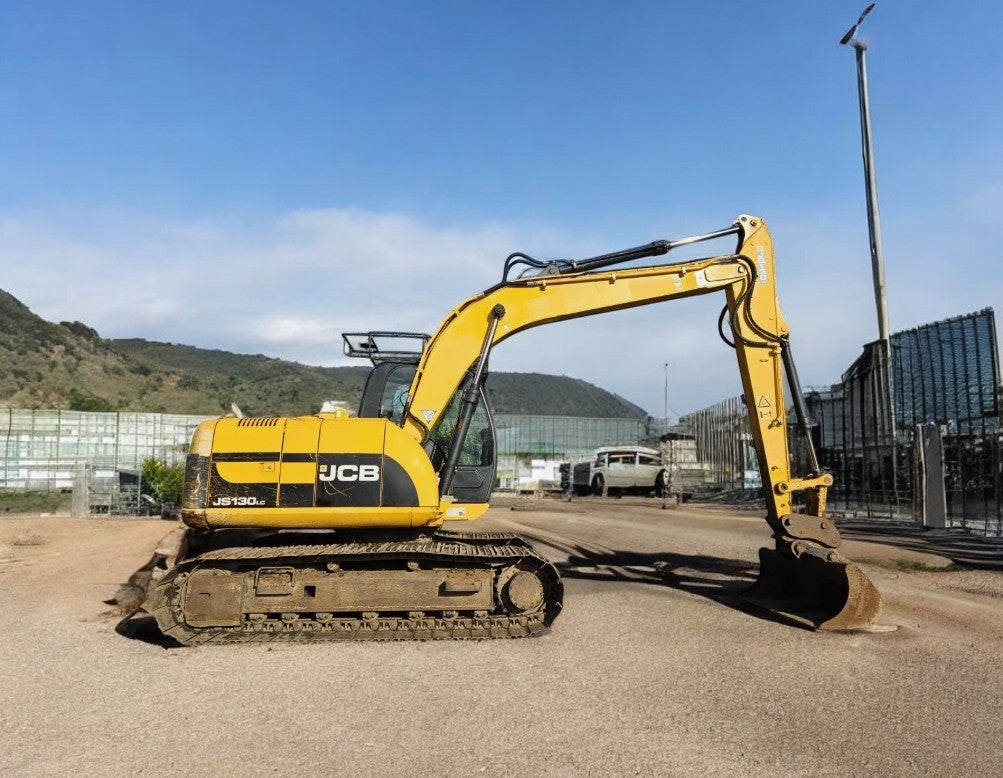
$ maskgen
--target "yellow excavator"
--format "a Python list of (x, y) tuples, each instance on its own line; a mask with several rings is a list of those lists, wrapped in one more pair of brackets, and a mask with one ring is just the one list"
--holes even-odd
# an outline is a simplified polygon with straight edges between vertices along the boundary
[[(718, 329), (736, 353), (775, 546), (760, 550), (760, 576), (745, 597), (760, 607), (812, 628), (839, 630), (867, 629), (880, 616), (881, 596), (860, 569), (839, 554), (840, 534), (823, 512), (832, 477), (821, 470), (813, 452), (807, 416), (791, 354), (788, 328), (778, 304), (772, 237), (762, 219), (744, 214), (726, 229), (673, 241), (662, 241), (587, 259), (540, 261), (520, 252), (507, 257), (501, 282), (457, 305), (431, 336), (393, 331), (345, 334), (345, 352), (373, 361), (357, 417), (342, 410), (288, 418), (223, 417), (204, 422), (195, 431), (187, 459), (181, 513), (186, 528), (171, 550), (169, 569), (151, 583), (144, 609), (155, 617), (163, 633), (184, 644), (278, 640), (526, 637), (548, 629), (562, 608), (563, 586), (557, 569), (519, 536), (501, 533), (462, 533), (441, 528), (444, 522), (470, 521), (485, 513), (496, 476), (495, 435), (484, 386), (492, 346), (524, 329), (556, 321), (715, 292), (726, 296)], [(666, 264), (637, 264), (685, 245), (732, 236), (738, 240), (734, 253)], [(798, 428), (810, 457), (810, 471), (798, 477), (791, 472), (784, 378), (790, 389)]]

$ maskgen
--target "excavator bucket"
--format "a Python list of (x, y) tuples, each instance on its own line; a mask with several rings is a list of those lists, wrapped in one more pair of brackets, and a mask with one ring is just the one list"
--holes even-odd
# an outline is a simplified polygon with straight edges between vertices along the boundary
[(162, 538), (149, 561), (135, 571), (126, 582), (120, 585), (118, 591), (104, 603), (116, 606), (119, 614), (127, 618), (139, 611), (157, 583), (169, 569), (175, 565), (184, 552), (187, 538), (187, 529), (179, 522), (178, 526)]
[(760, 548), (760, 572), (756, 583), (741, 596), (751, 604), (788, 620), (819, 630), (844, 631), (866, 629), (875, 624), (881, 613), (881, 595), (858, 566), (846, 561), (829, 561), (806, 553), (799, 557), (777, 550)]

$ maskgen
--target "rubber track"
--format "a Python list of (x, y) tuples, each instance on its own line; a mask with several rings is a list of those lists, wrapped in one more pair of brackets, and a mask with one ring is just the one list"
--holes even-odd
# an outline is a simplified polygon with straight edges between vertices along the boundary
[[(476, 639), (532, 636), (546, 630), (562, 608), (563, 584), (555, 567), (520, 536), (504, 533), (462, 533), (441, 530), (417, 540), (265, 547), (235, 547), (208, 552), (176, 565), (157, 585), (145, 609), (156, 618), (162, 632), (183, 644), (267, 642), (308, 642), (320, 640), (397, 640)], [(447, 567), (505, 563), (530, 563), (544, 583), (544, 602), (539, 610), (528, 614), (491, 614), (480, 618), (469, 615), (449, 619), (437, 614), (415, 619), (402, 616), (378, 616), (369, 620), (337, 614), (325, 622), (303, 617), (290, 621), (275, 619), (245, 623), (238, 627), (193, 628), (183, 621), (180, 599), (186, 574), (198, 568), (215, 567), (230, 569), (258, 561), (270, 565), (324, 565), (328, 563), (396, 561), (402, 560), (432, 563)]]

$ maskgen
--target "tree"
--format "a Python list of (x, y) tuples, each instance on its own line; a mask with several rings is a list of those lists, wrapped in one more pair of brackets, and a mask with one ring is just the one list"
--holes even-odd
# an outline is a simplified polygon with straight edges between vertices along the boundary
[(109, 412), (114, 410), (112, 404), (104, 398), (73, 387), (70, 389), (68, 397), (69, 409), (77, 411), (104, 412)]
[(162, 502), (169, 502), (180, 503), (184, 477), (184, 466), (180, 464), (169, 465), (154, 458), (147, 458), (142, 465), (142, 479), (144, 486), (144, 491), (151, 493), (154, 497)]

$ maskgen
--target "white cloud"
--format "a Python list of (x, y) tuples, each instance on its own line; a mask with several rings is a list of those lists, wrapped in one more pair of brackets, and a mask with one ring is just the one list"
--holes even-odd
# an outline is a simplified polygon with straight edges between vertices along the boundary
[(292, 345), (309, 347), (328, 344), (340, 335), (330, 322), (317, 319), (297, 317), (266, 316), (255, 322), (249, 335), (271, 346), (281, 346)]
[[(7, 216), (0, 219), (0, 250), (5, 258), (0, 285), (49, 321), (82, 320), (107, 337), (139, 337), (279, 357), (311, 364), (348, 364), (341, 351), (341, 332), (383, 329), (430, 332), (457, 302), (499, 281), (503, 257), (516, 249), (540, 256), (586, 256), (617, 248), (606, 239), (588, 239), (553, 228), (495, 224), (442, 228), (405, 215), (330, 208), (297, 211), (254, 219), (166, 221), (111, 209), (62, 216)], [(733, 353), (717, 338), (716, 321), (723, 300), (718, 295), (566, 322), (517, 335), (496, 350), (492, 369), (567, 374), (599, 384), (661, 415), (665, 366), (668, 361), (670, 406), (679, 413), (702, 407), (741, 391)], [(876, 337), (865, 226), (844, 227), (820, 215), (787, 214), (771, 223), (778, 249), (778, 276), (783, 310), (791, 326), (803, 384), (833, 383), (859, 353), (861, 343)], [(913, 318), (894, 329), (981, 307), (975, 300), (1001, 290), (997, 278), (958, 273), (936, 283), (911, 271), (908, 263), (889, 264), (893, 311), (907, 310)], [(996, 190), (973, 194), (981, 202), (999, 197)], [(680, 234), (642, 235), (631, 244)], [(924, 316), (924, 299), (937, 314)], [(729, 249), (714, 243), (708, 251)]]

